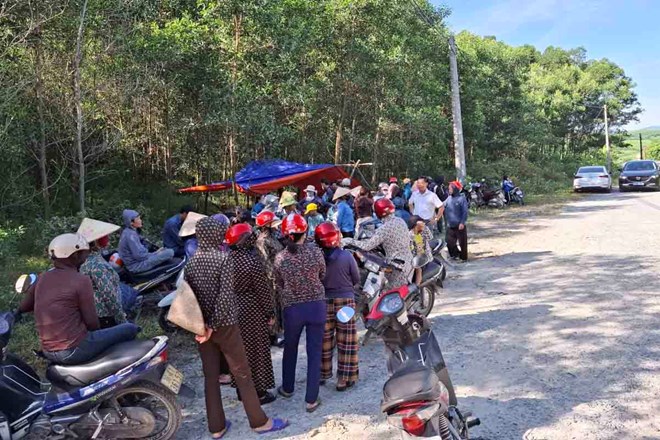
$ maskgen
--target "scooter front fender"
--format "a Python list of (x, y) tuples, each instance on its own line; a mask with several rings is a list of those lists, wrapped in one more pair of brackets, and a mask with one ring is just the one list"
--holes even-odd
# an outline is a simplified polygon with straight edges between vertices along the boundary
[(176, 291), (172, 291), (158, 302), (158, 306), (159, 308), (163, 308), (170, 307), (173, 301), (176, 296)]

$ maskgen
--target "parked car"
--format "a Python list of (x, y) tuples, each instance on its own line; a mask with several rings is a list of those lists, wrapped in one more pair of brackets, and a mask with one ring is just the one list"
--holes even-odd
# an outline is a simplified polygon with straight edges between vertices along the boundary
[(605, 166), (583, 166), (585, 167), (580, 167), (574, 177), (573, 186), (574, 191), (577, 192), (588, 190), (603, 190), (608, 192), (611, 191), (612, 185), (612, 179)]
[(636, 189), (652, 189), (656, 190), (660, 189), (660, 168), (657, 162), (650, 160), (634, 160), (625, 163), (620, 171), (619, 182), (619, 188), (621, 192)]

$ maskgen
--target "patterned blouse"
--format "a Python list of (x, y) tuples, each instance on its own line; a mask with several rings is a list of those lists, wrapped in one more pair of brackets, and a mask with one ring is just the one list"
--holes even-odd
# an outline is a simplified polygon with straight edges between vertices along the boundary
[(364, 240), (358, 240), (347, 238), (342, 240), (342, 244), (351, 244), (359, 248), (367, 251), (371, 251), (379, 246), (383, 247), (385, 254), (390, 260), (395, 259), (399, 259), (405, 262), (401, 271), (395, 270), (387, 276), (390, 288), (395, 288), (409, 283), (413, 270), (412, 262), (411, 241), (408, 228), (405, 221), (393, 215), (390, 215), (382, 219), (382, 226), (377, 229), (371, 238)]
[(198, 301), (206, 325), (215, 331), (220, 327), (238, 324), (238, 310), (234, 290), (232, 265), (227, 252), (221, 251), (220, 247), (226, 233), (227, 227), (211, 217), (207, 217), (199, 221), (196, 227), (196, 234), (199, 246), (196, 252), (185, 268), (185, 279), (190, 285)]
[(121, 304), (120, 281), (119, 275), (105, 259), (101, 256), (100, 252), (92, 252), (80, 268), (80, 273), (89, 276), (92, 282), (94, 293), (95, 306), (97, 311), (97, 315), (101, 318), (108, 317), (114, 317), (116, 324), (125, 323), (127, 319)]
[(286, 248), (275, 257), (275, 275), (282, 306), (284, 308), (301, 303), (325, 300), (325, 293), (322, 281), (325, 277), (326, 269), (324, 256), (320, 248), (310, 242), (299, 246), (297, 253), (292, 253)]
[[(266, 320), (274, 317), (274, 310), (272, 290), (272, 285), (267, 276), (263, 262), (254, 248), (256, 237), (253, 235), (240, 245), (231, 249), (230, 256), (234, 273), (234, 290), (237, 298), (237, 302), (241, 316), (250, 316), (250, 314), (261, 313), (263, 318)], [(257, 310), (249, 310), (256, 305)]]

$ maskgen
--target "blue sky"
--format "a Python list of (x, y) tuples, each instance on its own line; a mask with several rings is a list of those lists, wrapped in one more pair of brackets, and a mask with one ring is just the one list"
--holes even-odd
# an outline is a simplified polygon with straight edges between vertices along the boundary
[(500, 40), (513, 45), (531, 44), (541, 49), (551, 45), (564, 48), (585, 47), (590, 58), (607, 58), (620, 65), (637, 84), (636, 90), (644, 111), (640, 117), (640, 122), (627, 127), (631, 129), (652, 126), (660, 126), (660, 0), (443, 0), (431, 0), (432, 4), (448, 6), (452, 11), (447, 23), (456, 33), (464, 29), (480, 35), (494, 35)]

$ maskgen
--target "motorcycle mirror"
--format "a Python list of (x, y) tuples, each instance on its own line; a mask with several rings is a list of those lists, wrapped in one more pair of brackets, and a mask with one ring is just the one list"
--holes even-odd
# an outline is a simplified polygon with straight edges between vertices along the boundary
[(355, 310), (352, 307), (348, 306), (343, 306), (336, 314), (337, 319), (342, 323), (347, 323), (352, 319), (355, 314)]
[(29, 274), (24, 274), (20, 276), (17, 280), (15, 284), (15, 291), (21, 294), (25, 293), (37, 280), (37, 275), (33, 273)]

